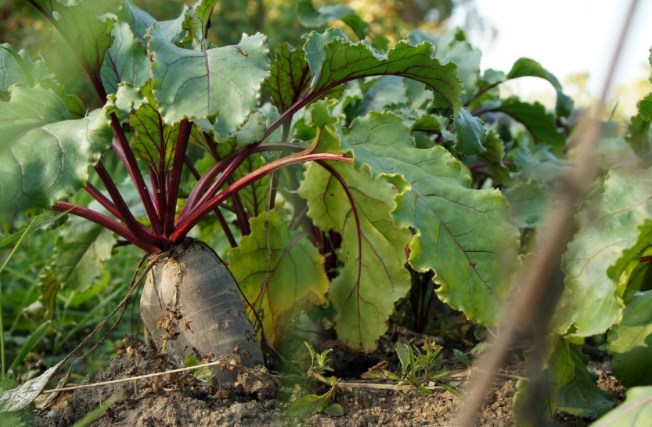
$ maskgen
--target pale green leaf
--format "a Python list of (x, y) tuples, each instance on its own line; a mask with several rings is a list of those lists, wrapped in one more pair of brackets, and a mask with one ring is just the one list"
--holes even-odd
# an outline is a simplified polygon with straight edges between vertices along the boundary
[(310, 394), (302, 396), (291, 402), (287, 412), (289, 416), (303, 418), (323, 412), (327, 407), (333, 393), (332, 389), (322, 395)]
[(23, 50), (16, 52), (10, 45), (5, 43), (0, 45), (0, 93), (8, 91), (10, 86), (17, 83), (25, 83), (30, 86), (46, 80), (53, 80), (54, 76), (48, 69), (44, 61), (42, 60), (33, 61), (29, 56), (27, 52)]
[(433, 56), (433, 46), (426, 42), (413, 46), (405, 41), (399, 42), (386, 53), (377, 52), (365, 42), (350, 43), (340, 29), (330, 29), (322, 34), (312, 33), (307, 36), (304, 51), (312, 73), (311, 92), (325, 91), (347, 81), (367, 77), (383, 75), (394, 75), (412, 79), (426, 84), (435, 94), (435, 102), (437, 106), (451, 108), (455, 113), (461, 106), (462, 85), (457, 76), (456, 67), (452, 62), (442, 65)]
[(626, 398), (623, 403), (606, 414), (601, 418), (591, 425), (591, 427), (648, 427), (649, 423), (652, 418), (652, 387), (636, 387), (632, 388), (627, 391)]
[(596, 195), (579, 213), (577, 217), (579, 229), (563, 258), (562, 266), (565, 274), (565, 289), (560, 301), (555, 319), (555, 329), (561, 333), (566, 333), (572, 336), (584, 337), (602, 333), (621, 319), (623, 306), (622, 297), (624, 286), (619, 286), (620, 277), (626, 265), (639, 254), (640, 250), (637, 246), (641, 226), (652, 216), (652, 200), (651, 196), (652, 180), (652, 169), (645, 169), (612, 169), (605, 180), (603, 192)]
[[(366, 171), (358, 171), (346, 163), (331, 165), (347, 184), (346, 191), (337, 179), (319, 165), (312, 163), (306, 166), (305, 178), (299, 189), (299, 195), (308, 201), (308, 215), (322, 231), (332, 230), (342, 235), (342, 245), (337, 256), (343, 265), (331, 286), (329, 298), (336, 312), (335, 321), (338, 337), (350, 347), (369, 351), (375, 348), (377, 338), (386, 331), (388, 319), (394, 309), (395, 302), (406, 294), (410, 285), (410, 277), (405, 267), (405, 249), (411, 238), (410, 232), (405, 228), (398, 227), (394, 222), (391, 213), (395, 206), (396, 188), (384, 178), (372, 178)], [(320, 141), (320, 148), (330, 151), (338, 151), (339, 139), (330, 126), (319, 129), (317, 137)]]
[(330, 284), (323, 268), (323, 258), (315, 247), (303, 232), (289, 230), (286, 221), (278, 210), (272, 210), (250, 219), (251, 233), (241, 239), (240, 245), (229, 252), (227, 257), (229, 268), (249, 301), (257, 309), (263, 312), (262, 320), (265, 334), (273, 345), (279, 342), (288, 325), (289, 315), (294, 310), (315, 305), (323, 305), (326, 301), (325, 295)]
[(228, 134), (240, 127), (257, 104), (261, 85), (269, 73), (269, 63), (265, 38), (261, 33), (253, 36), (244, 36), (237, 46), (229, 46), (199, 51), (183, 49), (165, 40), (154, 37), (150, 40), (149, 51), (153, 57), (154, 93), (159, 105), (159, 110), (165, 122), (169, 124), (179, 122), (182, 118), (195, 119), (211, 119), (217, 116), (217, 130), (224, 134)]
[(99, 71), (104, 59), (105, 52), (111, 44), (111, 35), (112, 29), (117, 20), (117, 16), (122, 2), (118, 0), (77, 0), (73, 1), (59, 0), (52, 1), (48, 0), (37, 0), (45, 11), (49, 12), (66, 39), (93, 71)]
[(123, 22), (118, 22), (112, 30), (113, 42), (107, 52), (101, 70), (101, 75), (104, 86), (108, 93), (115, 93), (118, 89), (119, 83), (127, 83), (132, 87), (139, 88), (144, 85), (150, 76), (150, 64), (145, 52), (145, 48), (137, 38), (133, 34), (129, 25)]
[(143, 10), (134, 5), (133, 0), (125, 0), (124, 3), (122, 20), (129, 24), (133, 33), (140, 41), (144, 45), (147, 43), (146, 34), (151, 27), (156, 24), (156, 20), (153, 17)]
[(652, 385), (652, 291), (632, 293), (626, 300), (627, 305), (623, 313), (623, 319), (611, 328), (608, 335), (608, 350), (614, 374), (624, 386), (629, 387), (647, 385)]
[(351, 149), (356, 163), (371, 170), (373, 176), (388, 176), (399, 189), (408, 191), (401, 195), (393, 215), (399, 225), (414, 228), (415, 234), (410, 245), (410, 264), (418, 270), (435, 270), (436, 282), (441, 285), (437, 292), (441, 298), (455, 308), (463, 311), (469, 318), (484, 324), (492, 325), (497, 322), (500, 308), (509, 291), (509, 282), (516, 258), (519, 236), (517, 228), (509, 224), (507, 203), (498, 190), (472, 190), (470, 175), (464, 166), (440, 145), (429, 149), (412, 148), (409, 128), (403, 126), (400, 118), (390, 114), (373, 113), (355, 121), (344, 139), (345, 147)]
[(81, 187), (88, 177), (88, 168), (98, 160), (102, 150), (108, 146), (111, 139), (107, 120), (100, 110), (93, 111), (87, 118), (76, 120), (66, 120), (71, 116), (63, 102), (56, 94), (39, 86), (32, 88), (13, 86), (10, 90), (10, 101), (0, 103), (0, 203), (1, 207), (0, 223), (7, 221), (18, 212), (33, 208), (46, 208), (68, 196)]

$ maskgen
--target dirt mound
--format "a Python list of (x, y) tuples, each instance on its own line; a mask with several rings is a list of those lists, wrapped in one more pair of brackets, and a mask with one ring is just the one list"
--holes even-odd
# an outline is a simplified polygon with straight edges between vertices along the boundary
[[(288, 417), (289, 393), (278, 393), (271, 375), (262, 367), (259, 371), (240, 372), (236, 384), (227, 390), (212, 380), (200, 380), (197, 373), (187, 372), (163, 375), (75, 390), (61, 393), (51, 406), (37, 414), (37, 424), (50, 427), (71, 425), (111, 399), (115, 401), (90, 425), (97, 426), (214, 426), (218, 425), (239, 426), (284, 426), (288, 425), (349, 427), (376, 425), (399, 426), (445, 426), (450, 424), (460, 403), (459, 399), (443, 389), (435, 389), (431, 395), (414, 392), (402, 392), (370, 388), (338, 388), (333, 400), (342, 405), (344, 412), (342, 416), (314, 415), (302, 419)], [(160, 372), (171, 368), (165, 359), (140, 343), (129, 341), (121, 349), (108, 367), (96, 374), (89, 374), (84, 382), (90, 384)], [(506, 374), (498, 377), (480, 417), (480, 426), (511, 426), (512, 403), (516, 382), (516, 375)], [(451, 377), (451, 382), (463, 388), (469, 376), (469, 371), (460, 371)], [(564, 425), (587, 425), (583, 421), (575, 419), (563, 421)]]

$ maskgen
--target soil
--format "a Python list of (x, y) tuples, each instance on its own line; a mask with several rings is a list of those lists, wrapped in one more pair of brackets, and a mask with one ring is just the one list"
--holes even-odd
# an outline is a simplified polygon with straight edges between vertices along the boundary
[[(357, 388), (338, 386), (332, 401), (341, 404), (343, 414), (336, 416), (318, 414), (294, 419), (288, 415), (289, 401), (308, 392), (298, 386), (279, 385), (265, 368), (251, 371), (240, 371), (236, 383), (228, 388), (222, 387), (213, 380), (200, 381), (189, 372), (165, 375), (59, 393), (55, 400), (37, 413), (36, 422), (40, 425), (52, 427), (72, 425), (111, 398), (116, 400), (89, 425), (96, 426), (285, 426), (289, 425), (310, 426), (450, 426), (460, 404), (459, 398), (440, 387), (432, 387), (432, 394), (379, 389), (368, 387)], [(126, 339), (109, 366), (95, 374), (89, 374), (84, 382), (90, 384), (164, 371), (171, 368), (165, 358), (132, 339)], [(523, 363), (513, 359), (508, 367), (498, 375), (479, 417), (478, 426), (514, 426), (512, 418), (512, 400)], [(357, 372), (365, 371), (381, 359), (393, 364), (396, 358), (395, 353), (382, 354), (393, 338), (385, 340), (386, 346), (372, 355), (354, 355), (336, 346), (330, 356), (339, 378), (346, 382), (341, 375), (348, 373), (356, 383), (379, 384), (373, 381), (362, 380)], [(451, 356), (445, 363), (451, 372), (446, 382), (463, 391), (472, 371)], [(553, 425), (568, 426), (586, 426), (590, 420), (559, 416)], [(620, 386), (597, 365), (601, 386), (618, 391)], [(320, 394), (329, 390), (325, 386), (312, 391)], [(301, 383), (301, 376), (296, 376), (295, 383)]]

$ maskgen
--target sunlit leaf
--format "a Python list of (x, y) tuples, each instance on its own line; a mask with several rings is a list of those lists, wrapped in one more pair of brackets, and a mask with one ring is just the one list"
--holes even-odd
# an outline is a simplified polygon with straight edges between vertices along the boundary
[[(317, 164), (309, 164), (306, 169), (305, 178), (299, 189), (299, 194), (308, 201), (308, 215), (321, 230), (327, 231), (332, 230), (342, 235), (342, 246), (337, 254), (343, 265), (331, 286), (329, 298), (336, 312), (335, 321), (338, 337), (352, 348), (368, 350), (375, 348), (377, 338), (386, 331), (388, 318), (393, 311), (395, 302), (406, 294), (409, 288), (410, 277), (405, 267), (405, 249), (411, 238), (409, 231), (396, 225), (391, 215), (395, 205), (396, 188), (384, 178), (372, 178), (366, 171), (359, 171), (347, 164), (336, 164), (331, 166), (346, 182), (347, 188), (343, 188), (340, 182), (327, 171)], [(321, 149), (337, 150), (339, 139), (331, 127), (323, 127), (318, 134)]]
[(325, 295), (329, 285), (323, 266), (323, 258), (315, 247), (303, 232), (289, 230), (287, 222), (278, 210), (270, 210), (250, 220), (251, 233), (241, 239), (239, 246), (231, 250), (228, 255), (229, 268), (248, 299), (256, 309), (262, 309), (263, 314), (262, 319), (265, 334), (272, 344), (277, 344), (280, 340), (288, 320), (288, 314), (302, 307), (307, 308), (311, 305), (323, 305), (326, 301)]
[(560, 333), (566, 333), (572, 336), (590, 336), (604, 332), (622, 317), (624, 285), (620, 285), (621, 275), (628, 263), (639, 256), (641, 249), (638, 245), (640, 228), (652, 215), (652, 202), (650, 190), (652, 183), (652, 169), (617, 168), (610, 171), (604, 183), (604, 190), (585, 205), (576, 218), (580, 227), (563, 258), (566, 287), (561, 299), (556, 316), (555, 326)]
[(410, 246), (410, 264), (418, 270), (435, 270), (435, 281), (441, 285), (437, 291), (441, 298), (455, 308), (463, 311), (470, 318), (484, 324), (496, 324), (500, 308), (509, 290), (509, 280), (514, 267), (513, 261), (518, 248), (518, 230), (508, 222), (507, 202), (497, 190), (475, 190), (470, 187), (470, 175), (462, 164), (443, 148), (438, 146), (428, 149), (417, 149), (412, 146), (410, 132), (396, 115), (372, 113), (368, 116), (357, 119), (345, 135), (345, 147), (351, 149), (356, 163), (370, 169), (373, 176), (397, 176), (401, 178), (393, 181), (399, 188), (402, 181), (406, 182), (408, 191), (401, 195), (393, 215), (398, 224), (416, 230)]

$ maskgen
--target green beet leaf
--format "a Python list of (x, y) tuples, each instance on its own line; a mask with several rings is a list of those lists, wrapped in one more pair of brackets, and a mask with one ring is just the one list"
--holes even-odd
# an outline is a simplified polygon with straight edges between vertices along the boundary
[(16, 52), (10, 45), (5, 43), (0, 45), (0, 95), (4, 92), (8, 91), (10, 86), (17, 83), (26, 83), (29, 87), (41, 82), (55, 78), (49, 71), (43, 60), (32, 61), (27, 52), (23, 50)]
[(457, 75), (457, 66), (451, 62), (443, 65), (433, 57), (433, 46), (426, 42), (413, 46), (405, 41), (399, 42), (386, 53), (377, 52), (364, 41), (355, 43), (349, 41), (340, 29), (330, 29), (321, 34), (312, 33), (307, 36), (304, 50), (312, 75), (310, 86), (312, 92), (325, 92), (346, 81), (367, 77), (385, 75), (394, 75), (412, 79), (426, 84), (435, 94), (435, 102), (437, 106), (452, 109), (455, 113), (461, 106), (462, 85)]
[[(315, 247), (308, 239), (305, 233), (288, 229), (287, 222), (278, 210), (270, 210), (250, 220), (251, 233), (241, 239), (239, 246), (228, 253), (229, 268), (249, 301), (257, 310), (262, 309), (263, 314), (262, 319), (265, 334), (272, 344), (279, 344), (292, 311), (302, 307), (325, 304), (329, 282), (323, 267), (323, 258)], [(254, 317), (251, 322), (257, 322)]]
[[(411, 238), (410, 232), (394, 223), (391, 213), (395, 206), (396, 188), (384, 178), (372, 178), (366, 171), (358, 171), (349, 165), (337, 164), (331, 166), (347, 183), (346, 191), (336, 178), (318, 164), (307, 164), (305, 178), (299, 189), (299, 195), (308, 201), (308, 215), (322, 231), (332, 230), (342, 235), (342, 246), (337, 254), (343, 265), (331, 286), (329, 298), (336, 312), (335, 323), (338, 337), (350, 347), (369, 351), (375, 348), (378, 337), (386, 331), (388, 319), (394, 309), (395, 302), (406, 294), (410, 285), (410, 277), (405, 267), (405, 249)], [(339, 140), (332, 127), (328, 126), (318, 131), (319, 148), (337, 152)]]
[[(552, 352), (547, 361), (547, 366), (543, 373), (543, 378), (538, 382), (533, 384), (527, 379), (519, 380), (517, 386), (518, 390), (514, 399), (514, 408), (517, 425), (534, 425), (531, 421), (548, 419), (558, 411), (576, 416), (595, 419), (611, 408), (614, 404), (610, 397), (609, 393), (598, 387), (595, 376), (588, 371), (586, 367), (588, 360), (579, 347), (572, 345), (561, 338), (557, 338)], [(525, 398), (529, 395), (530, 399)]]
[(637, 427), (648, 427), (649, 423), (652, 418), (652, 387), (635, 387), (627, 390), (626, 398), (623, 403), (606, 414), (601, 418), (592, 424), (591, 427), (612, 427), (616, 426)]
[(144, 46), (134, 35), (129, 25), (123, 22), (119, 22), (115, 26), (112, 33), (113, 39), (113, 43), (107, 51), (101, 70), (101, 78), (108, 93), (117, 93), (119, 83), (127, 83), (131, 86), (137, 88), (143, 86), (150, 76), (150, 72), (149, 61), (146, 55)]
[(602, 333), (621, 319), (623, 306), (622, 297), (625, 286), (621, 285), (621, 276), (627, 265), (639, 256), (642, 248), (638, 247), (640, 228), (652, 215), (652, 200), (649, 195), (652, 184), (652, 169), (637, 170), (633, 168), (615, 168), (610, 171), (604, 183), (604, 190), (587, 203), (577, 216), (579, 228), (562, 261), (566, 287), (562, 295), (555, 318), (555, 328), (560, 333), (566, 333), (572, 336), (584, 337)]
[(486, 131), (482, 122), (479, 118), (473, 116), (465, 109), (461, 109), (455, 116), (454, 120), (455, 124), (455, 133), (457, 137), (457, 142), (455, 147), (458, 152), (464, 155), (470, 156), (482, 153), (486, 151), (483, 142), (486, 135)]
[(153, 36), (149, 44), (150, 53), (153, 57), (152, 71), (154, 76), (154, 94), (159, 104), (159, 110), (165, 123), (171, 124), (179, 122), (182, 118), (195, 119), (211, 119), (217, 116), (217, 130), (227, 135), (242, 125), (249, 114), (257, 105), (262, 82), (269, 74), (269, 68), (265, 38), (261, 33), (253, 36), (244, 36), (238, 45), (210, 49), (203, 51), (183, 49), (166, 40)]
[[(171, 168), (178, 131), (178, 124), (172, 125), (166, 125), (163, 120), (155, 105), (151, 103), (144, 103), (130, 116), (129, 121), (134, 131), (134, 135), (131, 141), (132, 148), (137, 157), (145, 162), (149, 167), (156, 168), (160, 165), (158, 163), (162, 161), (167, 171)], [(164, 157), (161, 159), (162, 153)]]
[(272, 96), (274, 104), (281, 113), (285, 111), (297, 101), (304, 93), (307, 88), (311, 78), (310, 70), (305, 58), (305, 54), (303, 50), (296, 50), (287, 44), (285, 44), (276, 49), (270, 77), (266, 84)]
[(157, 22), (153, 17), (143, 10), (134, 5), (133, 0), (125, 0), (122, 12), (123, 17), (122, 21), (127, 22), (130, 26), (131, 30), (133, 33), (143, 45), (147, 45), (146, 32)]
[[(253, 182), (241, 190), (238, 194), (245, 210), (253, 216), (257, 216), (266, 211), (270, 203), (270, 191), (271, 177), (268, 175)], [(250, 155), (245, 159), (240, 167), (234, 172), (234, 180), (238, 180), (247, 174), (264, 166), (267, 163), (262, 155)]]
[(355, 121), (346, 135), (344, 146), (352, 151), (356, 164), (370, 170), (373, 176), (395, 176), (393, 183), (405, 193), (399, 197), (397, 207), (392, 213), (398, 224), (416, 230), (410, 245), (410, 264), (418, 270), (435, 270), (436, 280), (441, 286), (437, 291), (442, 299), (474, 320), (487, 325), (497, 324), (500, 306), (509, 292), (509, 282), (515, 263), (519, 237), (517, 228), (510, 225), (506, 200), (497, 190), (475, 190), (470, 187), (471, 180), (468, 172), (462, 164), (443, 148), (438, 146), (428, 149), (417, 149), (412, 146), (410, 131), (396, 115), (374, 113)]
[(103, 262), (111, 258), (111, 252), (116, 240), (112, 233), (96, 224), (84, 220), (74, 219), (67, 223), (57, 238), (55, 244), (55, 250), (47, 267), (48, 272), (45, 276), (57, 281), (61, 289), (73, 290), (83, 292), (90, 288), (103, 270)]
[[(566, 349), (568, 353), (569, 362), (574, 369), (573, 379), (561, 385), (558, 394), (557, 403), (557, 407), (559, 411), (577, 416), (589, 418), (597, 418), (609, 409), (614, 406), (614, 402), (610, 399), (610, 394), (598, 387), (595, 376), (587, 370), (588, 357), (584, 355), (579, 347), (570, 345)], [(561, 369), (567, 369), (567, 366)]]
[(623, 319), (610, 330), (608, 336), (608, 350), (614, 374), (624, 386), (629, 387), (647, 385), (652, 385), (652, 291), (631, 294), (626, 300), (627, 305), (623, 313)]
[(111, 138), (107, 121), (102, 111), (96, 110), (84, 119), (69, 120), (70, 114), (62, 100), (53, 92), (38, 86), (31, 88), (13, 85), (10, 89), (10, 101), (0, 103), (0, 197), (0, 204), (3, 208), (0, 212), (0, 223), (6, 222), (19, 212), (34, 208), (46, 208), (68, 196), (81, 187), (88, 178), (88, 170), (99, 158), (100, 153), (109, 145)]

